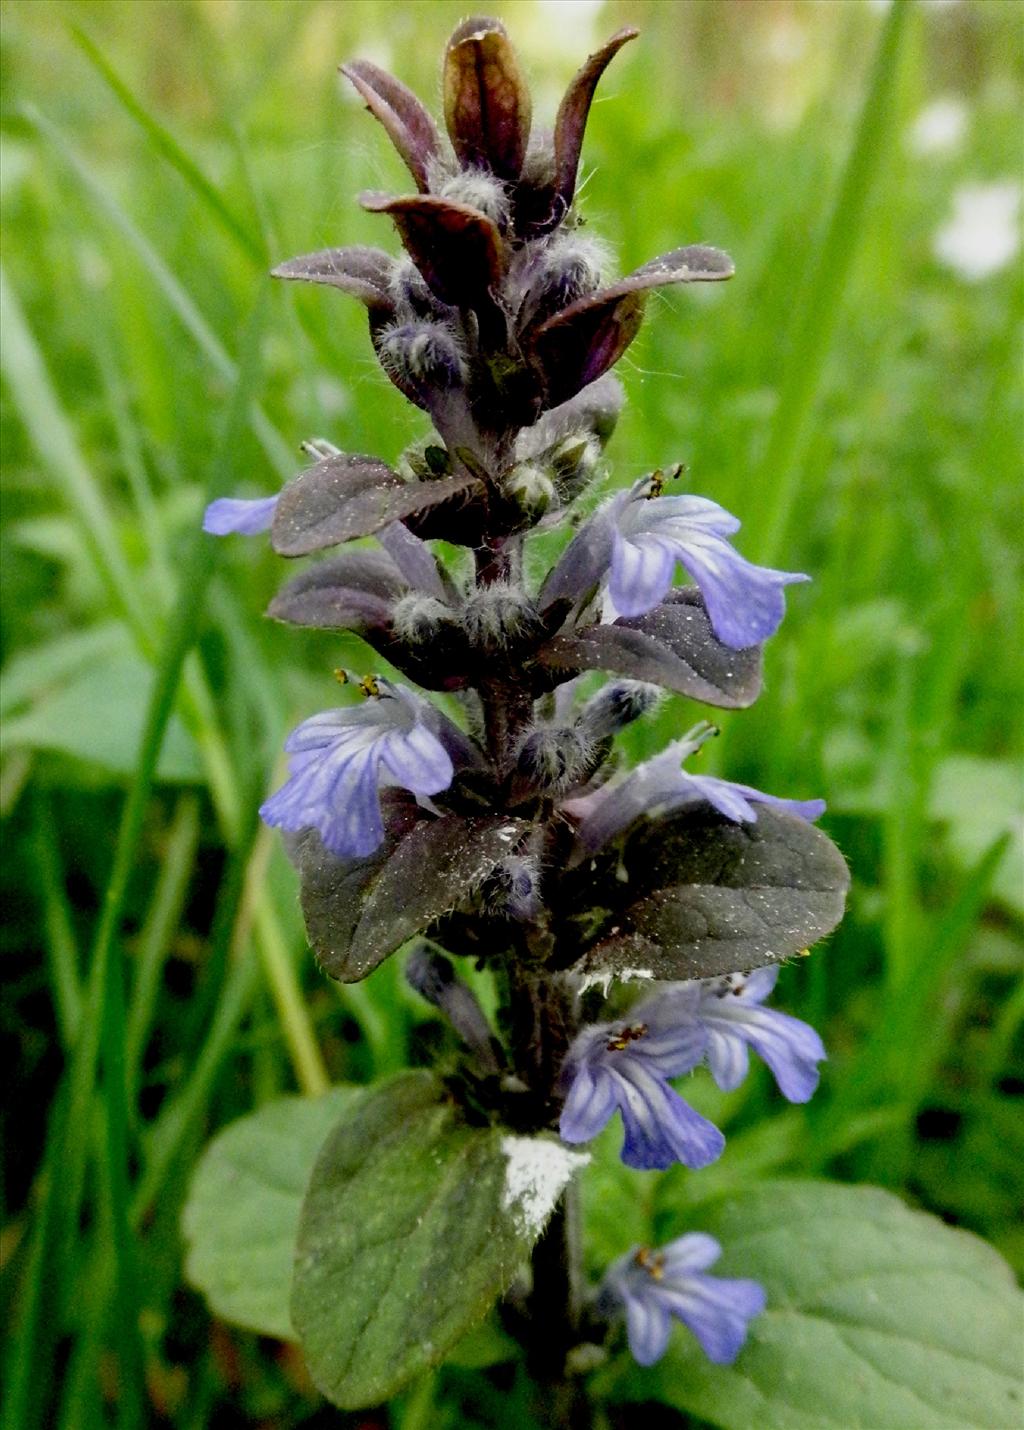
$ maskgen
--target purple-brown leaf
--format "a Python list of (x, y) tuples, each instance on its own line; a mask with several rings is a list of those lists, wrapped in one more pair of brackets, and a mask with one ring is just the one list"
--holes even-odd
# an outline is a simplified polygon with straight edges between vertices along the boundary
[(464, 166), (484, 165), (500, 179), (515, 181), (521, 173), (530, 131), (532, 101), (515, 53), (501, 22), (490, 18), (474, 18), (464, 21), (451, 36), (445, 58), (443, 92), (446, 124), (457, 156)]
[(432, 117), (416, 96), (401, 82), (371, 62), (357, 60), (340, 66), (341, 71), (351, 82), (365, 102), (369, 110), (385, 129), (395, 148), (407, 166), (421, 192), (428, 189), (428, 165), (440, 150), (440, 137)]
[(424, 483), (405, 483), (382, 462), (367, 456), (342, 455), (317, 462), (287, 485), (280, 496), (271, 533), (271, 542), (278, 554), (291, 557), (302, 556), (359, 537), (367, 536), (394, 521), (403, 520), (462, 494), (475, 485), (470, 478), (460, 477)]
[(408, 589), (393, 561), (385, 552), (359, 550), (343, 553), (324, 560), (290, 580), (271, 602), (266, 614), (277, 620), (314, 628), (366, 630), (386, 628), (389, 623), (394, 602)]
[(644, 292), (606, 290), (571, 306), (536, 330), (532, 337), (532, 358), (543, 383), (547, 408), (567, 401), (584, 387), (593, 382), (618, 361), (639, 331), (644, 315), (645, 297)]
[(362, 302), (371, 310), (389, 310), (393, 307), (389, 289), (390, 276), (395, 267), (395, 260), (384, 251), (367, 246), (326, 249), (281, 263), (272, 270), (272, 277), (322, 284), (339, 288)]
[(430, 196), (396, 198), (383, 194), (365, 193), (360, 196), (360, 203), (369, 211), (388, 214), (394, 222), (404, 245), (426, 282), (441, 301), (454, 307), (470, 307), (485, 301), (490, 290), (500, 284), (505, 268), (504, 250), (498, 229), (490, 219), (471, 206)]
[(713, 635), (700, 592), (694, 586), (674, 590), (665, 601), (643, 615), (588, 627), (574, 633), (555, 636), (539, 655), (542, 665), (571, 674), (592, 668), (633, 679), (655, 683), (689, 698), (724, 708), (745, 708), (757, 698), (761, 683), (761, 647), (735, 651), (723, 645)]
[(612, 285), (574, 303), (540, 325), (528, 338), (535, 364), (543, 375), (548, 407), (566, 401), (587, 384), (594, 381), (621, 357), (642, 325), (646, 292), (653, 288), (680, 283), (725, 280), (734, 274), (734, 264), (723, 251), (703, 245), (684, 246), (653, 260)]
[(555, 166), (553, 211), (545, 227), (554, 226), (570, 208), (574, 197), (581, 149), (590, 108), (597, 85), (605, 69), (623, 45), (638, 35), (639, 31), (631, 26), (620, 30), (599, 50), (590, 56), (574, 77), (559, 107), (554, 130), (554, 154)]

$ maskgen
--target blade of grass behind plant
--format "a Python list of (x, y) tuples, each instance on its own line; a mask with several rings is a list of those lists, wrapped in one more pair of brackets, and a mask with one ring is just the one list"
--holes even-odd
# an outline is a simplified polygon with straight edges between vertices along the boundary
[(911, 7), (910, 0), (894, 0), (885, 20), (859, 122), (817, 260), (797, 304), (790, 329), (780, 395), (760, 473), (760, 489), (767, 493), (764, 516), (748, 524), (756, 529), (759, 558), (767, 564), (774, 565), (783, 547), (798, 495), (809, 499), (807, 474), (800, 469), (810, 418), (840, 314), (841, 301), (863, 232), (868, 201), (877, 181), (892, 134), (892, 122), (901, 49)]
[(256, 268), (262, 268), (268, 261), (267, 252), (169, 130), (143, 106), (127, 84), (121, 79), (92, 39), (79, 25), (72, 23), (69, 28), (75, 41), (130, 116), (140, 127), (160, 154), (181, 176), (187, 184), (200, 198), (210, 214)]
[(180, 796), (162, 855), (159, 875), (139, 938), (125, 1037), (126, 1072), (129, 1100), (134, 1105), (140, 1078), (140, 1070), (156, 1002), (161, 974), (168, 955), (171, 942), (179, 923), (187, 894), (200, 832), (199, 802), (193, 793)]
[(0, 362), (19, 414), (44, 465), (58, 478), (81, 522), (84, 539), (120, 614), (129, 626), (142, 652), (151, 658), (155, 643), (154, 631), (138, 598), (137, 588), (120, 545), (114, 523), (98, 487), (79, 450), (17, 296), (0, 267), (0, 324), (4, 336), (0, 351)]
[[(236, 366), (180, 282), (121, 206), (107, 191), (84, 164), (58, 128), (34, 106), (26, 105), (25, 116), (56, 152), (97, 206), (130, 244), (182, 323), (218, 374), (227, 382), (234, 382), (237, 376)], [(254, 403), (250, 415), (251, 428), (272, 466), (283, 479), (294, 474), (295, 461), (292, 449), (273, 425), (261, 407)]]
[(65, 1054), (72, 1047), (80, 1027), (83, 997), (78, 948), (64, 885), (64, 878), (54, 832), (55, 827), (49, 800), (42, 792), (36, 792), (34, 811), (34, 853), (43, 907), (45, 936), (57, 1024)]

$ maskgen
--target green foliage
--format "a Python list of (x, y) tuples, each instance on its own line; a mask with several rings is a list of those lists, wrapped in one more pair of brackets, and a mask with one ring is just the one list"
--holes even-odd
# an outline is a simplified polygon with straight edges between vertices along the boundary
[(417, 1374), (435, 1364), (484, 1316), (523, 1264), (572, 1173), (588, 1159), (551, 1139), (514, 1137), (496, 1128), (466, 1126), (436, 1080), (428, 1073), (409, 1073), (368, 1094), (345, 1113), (318, 1157), (301, 1216), (291, 1311), (314, 1381), (333, 1402), (348, 1409), (372, 1405), (391, 1396)]
[[(420, 94), (436, 93), (438, 43), (466, 6), (318, 0), (245, 6), (8, 0), (4, 20), (3, 524), (0, 572), (4, 715), (16, 726), (91, 677), (109, 721), (76, 703), (57, 748), (9, 746), (0, 779), (5, 842), (5, 1033), (20, 1071), (3, 1117), (10, 1149), (2, 1290), (12, 1329), (11, 1424), (104, 1427), (150, 1396), (148, 1415), (181, 1430), (229, 1419), (294, 1426), (317, 1411), (312, 1391), (273, 1347), (218, 1325), (181, 1285), (180, 1206), (201, 1143), (224, 1125), (292, 1091), (335, 1081), (361, 1083), (423, 1056), (443, 1037), (432, 1014), (403, 990), (395, 958), (362, 983), (335, 989), (308, 956), (290, 870), (251, 824), (286, 728), (332, 702), (331, 667), (378, 670), (381, 659), (355, 640), (256, 622), (284, 575), (260, 540), (223, 545), (169, 724), (201, 761), (200, 784), (178, 792), (164, 743), (127, 876), (112, 858), (135, 726), (122, 662), (155, 669), (208, 479), (220, 494), (267, 494), (301, 467), (298, 440), (318, 434), (390, 462), (422, 431), (369, 359), (364, 314), (345, 294), (280, 284), (265, 315), (257, 371), (240, 340), (270, 263), (335, 243), (394, 244), (385, 221), (347, 201), (356, 190), (408, 184), (360, 106), (339, 100), (334, 63), (382, 49)], [(726, 1097), (696, 1078), (685, 1094), (729, 1133), (726, 1156), (701, 1174), (602, 1182), (605, 1144), (619, 1174), (614, 1128), (586, 1177), (595, 1274), (634, 1237), (707, 1225), (723, 1234), (734, 1275), (755, 1274), (753, 1245), (730, 1242), (716, 1198), (745, 1199), (762, 1174), (876, 1182), (989, 1238), (1021, 1269), (1020, 1031), (1024, 1021), (1019, 855), (996, 840), (1017, 817), (1021, 683), (1015, 615), (1021, 402), (1016, 366), (1022, 287), (1013, 265), (971, 284), (936, 260), (932, 244), (960, 185), (1021, 173), (1019, 9), (978, 0), (910, 13), (883, 129), (870, 128), (871, 183), (840, 186), (881, 25), (871, 5), (605, 4), (590, 35), (580, 10), (564, 47), (548, 11), (517, 2), (505, 17), (540, 89), (561, 87), (584, 52), (626, 22), (642, 29), (590, 119), (580, 206), (614, 244), (620, 273), (692, 239), (721, 244), (737, 261), (732, 284), (662, 298), (622, 370), (630, 398), (609, 452), (617, 482), (684, 459), (687, 485), (744, 516), (743, 554), (813, 573), (766, 654), (766, 699), (725, 726), (702, 768), (787, 794), (829, 798), (827, 825), (856, 872), (850, 912), (824, 951), (783, 972), (776, 1003), (820, 1027), (831, 1056), (814, 1103), (782, 1111), (764, 1076)], [(493, 1426), (525, 1397), (476, 1373), (445, 1370), (392, 1406), (393, 1425)], [(89, 992), (99, 913), (115, 873), (113, 968), (128, 998), (122, 1038), (115, 995), (98, 1022)], [(922, 156), (907, 139), (923, 107), (947, 95), (964, 102), (967, 126), (958, 147)], [(620, 737), (624, 758), (642, 758), (693, 722), (694, 709), (677, 698)], [(89, 1070), (95, 1033), (108, 1083), (86, 1076), (86, 1114), (48, 1113), (64, 1058)], [(252, 375), (228, 458), (211, 467), (240, 365)], [(736, 1371), (700, 1371), (702, 1421), (745, 1382)], [(102, 724), (108, 762), (71, 765), (62, 749)], [(168, 891), (163, 872), (196, 839), (183, 889)], [(617, 1392), (638, 1401), (650, 1379), (620, 1366)], [(123, 1128), (117, 1107), (123, 1054), (132, 1091)], [(138, 1272), (122, 1281), (118, 1249), (128, 1243)], [(678, 1331), (675, 1367), (697, 1378)], [(200, 799), (197, 835), (177, 801)], [(935, 1225), (931, 1249), (962, 1244)]]
[(701, 1212), (700, 1225), (726, 1247), (715, 1274), (754, 1276), (766, 1287), (769, 1308), (752, 1324), (749, 1342), (734, 1367), (711, 1367), (687, 1333), (678, 1331), (664, 1360), (646, 1373), (624, 1365), (601, 1373), (616, 1398), (657, 1398), (729, 1430), (746, 1430), (754, 1424), (776, 1430), (844, 1430), (858, 1423), (882, 1430), (913, 1426), (918, 1430), (1001, 1430), (1019, 1418), (1024, 1387), (1020, 1372), (1019, 1339), (1024, 1302), (1006, 1265), (977, 1238), (909, 1209), (878, 1189), (783, 1181), (763, 1183)]
[(353, 1088), (337, 1087), (319, 1099), (282, 1098), (231, 1124), (208, 1145), (196, 1169), (183, 1215), (183, 1229), (189, 1248), (185, 1271), (191, 1283), (203, 1291), (216, 1315), (258, 1333), (286, 1340), (294, 1338), (289, 1312), (294, 1253), (303, 1198), (321, 1146), (340, 1115), (361, 1094)]

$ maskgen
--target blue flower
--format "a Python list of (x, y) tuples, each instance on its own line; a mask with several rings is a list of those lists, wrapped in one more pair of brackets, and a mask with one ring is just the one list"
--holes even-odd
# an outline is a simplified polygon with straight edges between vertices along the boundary
[(704, 1233), (690, 1233), (659, 1249), (635, 1248), (609, 1266), (599, 1293), (597, 1307), (609, 1315), (624, 1315), (630, 1349), (637, 1362), (647, 1367), (660, 1359), (667, 1349), (673, 1316), (689, 1328), (712, 1363), (729, 1364), (735, 1360), (748, 1334), (748, 1322), (766, 1308), (764, 1288), (754, 1280), (716, 1277), (704, 1273), (722, 1255), (719, 1241)]
[(207, 506), (202, 523), (203, 530), (211, 534), (221, 536), (233, 533), (252, 535), (268, 530), (272, 524), (280, 494), (271, 497), (254, 500), (223, 498), (215, 500)]
[(326, 711), (303, 722), (289, 737), (284, 748), (291, 755), (290, 776), (285, 785), (261, 806), (260, 813), (266, 823), (293, 832), (316, 828), (328, 850), (341, 857), (361, 857), (369, 854), (382, 843), (384, 832), (378, 792), (382, 785), (396, 785), (426, 797), (449, 787), (454, 774), (452, 758), (436, 732), (444, 727), (441, 716), (429, 702), (397, 685), (382, 680), (374, 684), (378, 693), (363, 705)]
[(699, 726), (651, 759), (638, 765), (624, 777), (576, 799), (565, 801), (562, 808), (579, 821), (577, 835), (584, 848), (592, 852), (642, 815), (662, 815), (689, 805), (706, 801), (732, 822), (756, 822), (759, 803), (771, 806), (810, 821), (819, 818), (826, 808), (824, 800), (794, 800), (773, 796), (749, 786), (712, 776), (691, 774), (681, 768), (681, 761), (694, 753), (714, 731), (713, 727)]
[(676, 564), (680, 563), (700, 588), (713, 630), (724, 644), (737, 649), (757, 644), (775, 633), (785, 614), (784, 586), (810, 579), (804, 574), (784, 572), (754, 565), (738, 554), (727, 538), (739, 530), (740, 522), (716, 503), (694, 495), (649, 497), (649, 484), (641, 482), (613, 499), (614, 532), (607, 591), (615, 615), (638, 616), (657, 606), (671, 588)]
[(713, 501), (695, 496), (651, 496), (651, 483), (645, 478), (609, 499), (579, 531), (544, 584), (542, 605), (562, 598), (579, 599), (605, 580), (604, 620), (642, 615), (660, 603), (672, 587), (676, 565), (681, 564), (701, 590), (712, 628), (720, 641), (736, 650), (763, 642), (776, 631), (785, 614), (784, 587), (809, 580), (807, 575), (757, 566), (736, 553), (728, 538), (739, 529), (739, 521)]
[(707, 1032), (706, 1058), (713, 1077), (721, 1089), (728, 1092), (738, 1087), (748, 1073), (749, 1045), (770, 1068), (781, 1092), (792, 1103), (808, 1102), (820, 1081), (817, 1064), (828, 1057), (819, 1035), (808, 1024), (782, 1012), (760, 1006), (774, 988), (779, 972), (778, 965), (759, 969), (747, 974), (735, 973), (725, 977), (671, 985), (665, 994), (666, 1017), (696, 1018)]
[(626, 1134), (621, 1154), (624, 1164), (639, 1169), (663, 1169), (677, 1162), (697, 1168), (716, 1160), (725, 1146), (721, 1131), (691, 1108), (670, 1086), (668, 1079), (692, 1070), (703, 1057), (707, 1035), (695, 1019), (681, 1019), (659, 999), (649, 999), (636, 1006), (629, 1021), (585, 1027), (570, 1047), (560, 1076), (565, 1099), (560, 1122), (561, 1137), (568, 1143), (587, 1142), (597, 1135), (619, 1109)]

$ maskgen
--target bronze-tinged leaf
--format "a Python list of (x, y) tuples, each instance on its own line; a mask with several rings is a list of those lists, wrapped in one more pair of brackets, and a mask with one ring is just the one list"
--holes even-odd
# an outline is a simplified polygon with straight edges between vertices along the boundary
[(303, 281), (336, 287), (363, 302), (369, 310), (390, 312), (393, 308), (389, 285), (390, 277), (396, 265), (394, 259), (383, 251), (367, 245), (326, 249), (281, 263), (271, 271), (273, 277), (288, 280)]
[(622, 47), (640, 33), (635, 27), (626, 27), (615, 33), (602, 48), (590, 56), (574, 77), (559, 107), (554, 130), (554, 158), (555, 162), (554, 199), (552, 213), (542, 229), (549, 228), (560, 222), (571, 206), (574, 197), (581, 149), (590, 108), (595, 90), (607, 66)]
[(430, 288), (442, 302), (454, 307), (472, 307), (490, 301), (487, 294), (501, 282), (505, 268), (504, 249), (498, 229), (490, 219), (471, 206), (430, 196), (394, 197), (385, 194), (363, 193), (359, 201), (368, 211), (388, 214), (395, 223), (403, 244)]
[(595, 625), (554, 637), (538, 655), (542, 665), (571, 674), (592, 668), (637, 680), (652, 682), (689, 698), (724, 708), (743, 708), (752, 704), (760, 692), (762, 671), (761, 647), (736, 651), (720, 643), (713, 633), (700, 592), (694, 587), (684, 587), (670, 593), (666, 600), (643, 615)]
[(443, 86), (445, 120), (457, 157), (464, 166), (485, 165), (500, 179), (515, 181), (521, 172), (529, 138), (531, 118), (531, 98), (516, 55), (502, 23), (494, 18), (474, 18), (464, 21), (452, 35), (446, 51)]
[(393, 604), (408, 588), (394, 563), (386, 552), (358, 550), (344, 553), (322, 561), (290, 580), (271, 602), (267, 614), (273, 619), (315, 628), (364, 630), (383, 629), (389, 626)]
[(850, 877), (844, 859), (826, 835), (803, 819), (759, 805), (756, 823), (732, 823), (705, 804), (659, 820), (642, 821), (625, 841), (615, 897), (624, 912), (611, 916), (601, 938), (574, 967), (584, 977), (598, 982), (624, 976), (677, 980), (716, 976), (779, 962), (800, 952), (833, 930), (842, 917)]
[(645, 301), (644, 292), (605, 290), (571, 306), (536, 330), (531, 339), (531, 356), (543, 383), (548, 408), (567, 401), (613, 366), (627, 349), (639, 330), (643, 320)]
[(381, 846), (366, 858), (342, 859), (327, 850), (315, 829), (285, 836), (285, 848), (300, 877), (300, 899), (308, 940), (320, 966), (332, 977), (339, 977), (338, 969), (344, 965), (366, 893), (404, 835), (413, 828), (419, 813), (412, 797), (403, 791), (385, 790), (381, 799), (386, 835)]
[(302, 556), (359, 537), (368, 536), (392, 522), (404, 520), (466, 493), (476, 484), (465, 477), (418, 483), (405, 483), (383, 463), (367, 456), (342, 455), (317, 462), (287, 485), (280, 496), (271, 532), (271, 543), (278, 554), (290, 557)]
[(621, 357), (641, 327), (646, 292), (652, 288), (696, 281), (719, 281), (733, 276), (734, 264), (721, 250), (697, 244), (677, 249), (653, 260), (612, 285), (574, 303), (540, 325), (524, 338), (537, 368), (542, 373), (549, 407), (567, 401), (586, 385), (595, 381)]
[(676, 249), (649, 261), (619, 282), (611, 291), (633, 291), (679, 283), (727, 280), (735, 275), (735, 266), (731, 258), (722, 250), (706, 245), (688, 245)]
[(430, 162), (440, 151), (440, 137), (432, 117), (416, 96), (398, 80), (369, 61), (356, 60), (342, 65), (339, 70), (353, 85), (373, 115), (383, 126), (398, 153), (407, 166), (421, 192), (428, 189), (428, 170)]
[(399, 837), (391, 839), (367, 860), (339, 860), (328, 854), (317, 835), (306, 836), (295, 858), (302, 874), (302, 905), (311, 942), (326, 972), (344, 982), (360, 981), (393, 952), (440, 917), (459, 907), (468, 895), (515, 846), (530, 826), (524, 821), (496, 814), (471, 818), (448, 813), (437, 819), (421, 819)]

